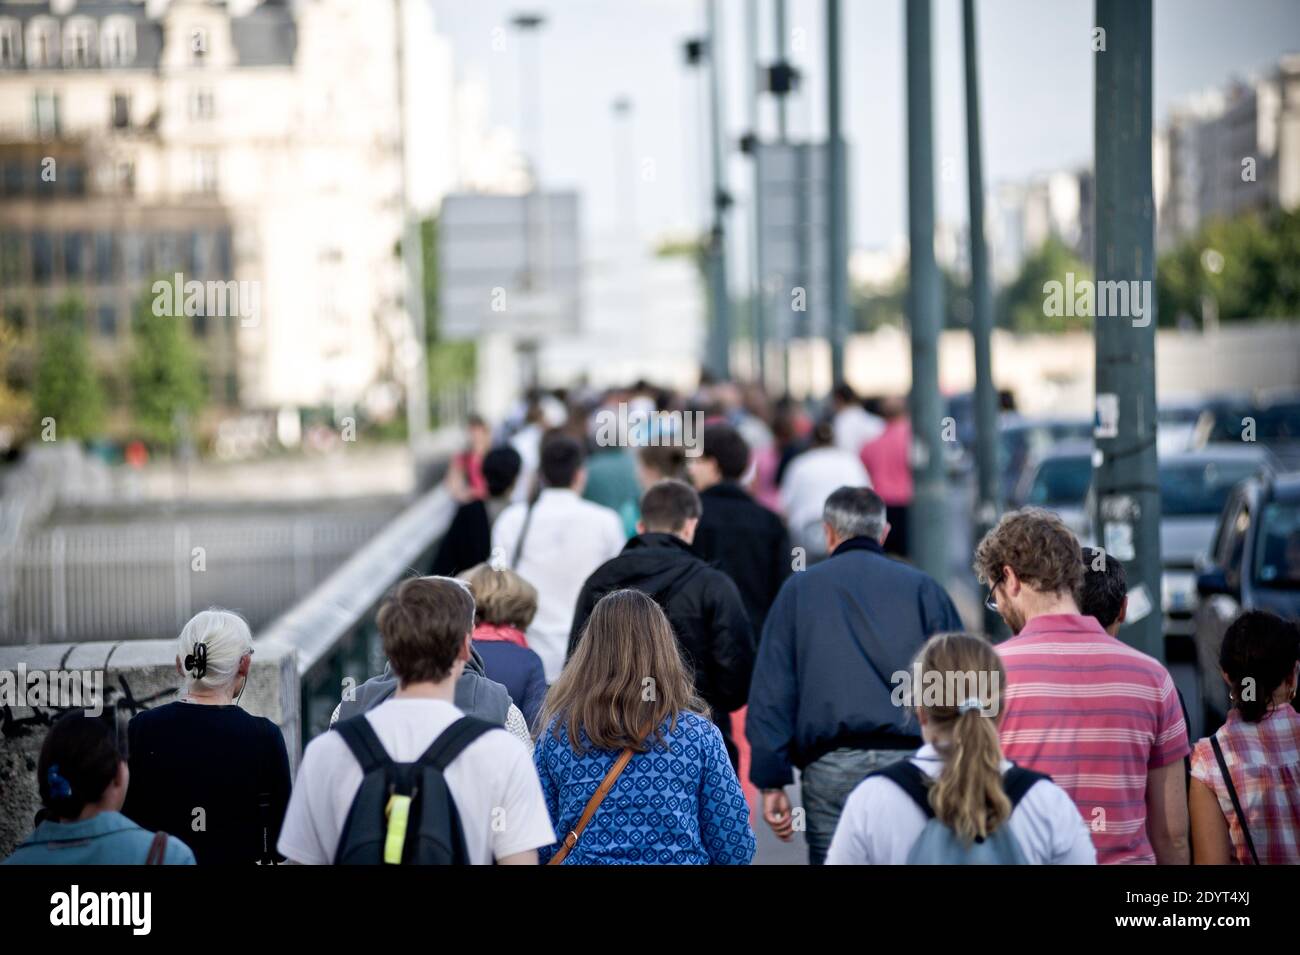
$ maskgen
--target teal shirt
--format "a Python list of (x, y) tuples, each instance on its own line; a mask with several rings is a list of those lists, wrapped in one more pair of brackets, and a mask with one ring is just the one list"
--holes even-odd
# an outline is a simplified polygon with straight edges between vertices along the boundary
[(630, 452), (622, 448), (602, 448), (594, 452), (587, 460), (588, 477), (583, 496), (588, 500), (615, 510), (621, 518), (628, 538), (636, 535), (636, 524), (640, 518), (639, 501), (642, 493), (638, 483), (635, 462)]
[[(121, 865), (144, 864), (154, 835), (118, 812), (102, 812), (86, 820), (71, 822), (44, 821), (35, 830), (1, 865)], [(195, 865), (195, 858), (191, 849), (174, 836), (168, 836), (164, 858), (164, 865)]]

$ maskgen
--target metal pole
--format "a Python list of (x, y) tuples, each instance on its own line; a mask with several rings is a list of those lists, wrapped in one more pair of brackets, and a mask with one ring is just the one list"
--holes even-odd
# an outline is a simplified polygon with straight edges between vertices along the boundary
[(414, 467), (419, 468), (419, 450), (429, 430), (428, 341), (424, 304), (422, 235), (419, 221), (410, 208), (405, 138), (406, 120), (405, 109), (407, 101), (404, 41), (405, 29), (402, 0), (397, 0), (395, 11), (397, 38), (397, 81), (398, 113), (401, 118), (402, 144), (400, 158), (404, 228), (401, 246), (405, 283), (404, 301), (409, 318), (413, 347), (405, 354), (405, 380), (408, 442), (413, 452)]
[(934, 202), (932, 134), (931, 0), (905, 0), (907, 55), (908, 171), (910, 266), (909, 309), (912, 361), (911, 419), (913, 434), (912, 462), (915, 488), (909, 532), (909, 555), (914, 563), (941, 583), (946, 576), (944, 523), (946, 500), (940, 430), (941, 409), (938, 382), (938, 343), (942, 313), (941, 292), (933, 248), (935, 211)]
[[(971, 285), (973, 314), (972, 331), (974, 348), (977, 488), (975, 516), (975, 538), (980, 540), (996, 521), (1000, 507), (998, 474), (1000, 445), (997, 400), (993, 377), (991, 355), (992, 309), (985, 227), (977, 48), (977, 35), (974, 0), (963, 0), (963, 17)], [(984, 607), (984, 633), (998, 632), (1001, 623), (997, 613)]]
[(707, 11), (710, 111), (710, 143), (713, 189), (713, 225), (710, 239), (712, 311), (712, 347), (708, 365), (716, 376), (724, 379), (730, 376), (730, 326), (725, 231), (726, 210), (729, 200), (726, 189), (722, 140), (725, 135), (722, 98), (721, 43), (718, 0), (708, 0)]
[(747, 59), (749, 66), (749, 131), (753, 169), (753, 191), (751, 205), (751, 291), (751, 327), (754, 351), (754, 378), (765, 389), (767, 384), (766, 373), (766, 301), (763, 285), (761, 190), (757, 150), (761, 147), (759, 102), (761, 93), (758, 23), (759, 13), (758, 0), (748, 0), (746, 14)]
[[(775, 26), (776, 62), (783, 65), (786, 61), (786, 45), (788, 36), (786, 25), (786, 0), (775, 0)], [(788, 137), (787, 94), (777, 95), (778, 141), (784, 144)]]
[[(1095, 318), (1096, 445), (1101, 457), (1094, 478), (1099, 541), (1109, 554), (1125, 564), (1130, 596), (1130, 616), (1120, 636), (1133, 647), (1163, 660), (1161, 597), (1160, 505), (1156, 453), (1154, 246), (1152, 171), (1152, 0), (1096, 0), (1096, 23), (1106, 47), (1095, 54), (1095, 167), (1096, 173)], [(1135, 620), (1135, 610), (1144, 602), (1134, 597), (1144, 591), (1149, 612)]]
[(843, 139), (841, 116), (842, 111), (840, 49), (840, 0), (826, 0), (828, 83), (828, 146), (830, 159), (829, 194), (830, 312), (830, 338), (833, 382), (838, 385), (844, 381), (844, 361), (845, 341), (849, 324), (847, 259), (848, 253), (848, 190), (846, 160), (846, 146)]

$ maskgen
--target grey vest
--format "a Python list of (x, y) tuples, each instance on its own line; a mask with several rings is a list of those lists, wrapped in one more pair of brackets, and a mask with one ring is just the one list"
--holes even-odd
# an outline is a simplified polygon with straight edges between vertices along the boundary
[[(465, 714), (503, 727), (513, 700), (504, 686), (486, 677), (481, 658), (476, 651), (472, 651), (471, 656), (456, 684), (454, 699), (455, 705)], [(399, 680), (391, 673), (391, 668), (386, 662), (383, 674), (368, 680), (355, 689), (354, 700), (342, 700), (331, 719), (331, 724), (373, 709), (396, 692)]]

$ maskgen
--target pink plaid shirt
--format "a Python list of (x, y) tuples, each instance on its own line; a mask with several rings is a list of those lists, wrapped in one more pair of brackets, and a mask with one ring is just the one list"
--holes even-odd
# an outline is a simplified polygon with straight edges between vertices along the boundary
[[(1257, 723), (1246, 722), (1234, 708), (1217, 735), (1261, 864), (1300, 864), (1300, 715), (1289, 705), (1275, 709)], [(1195, 743), (1191, 759), (1191, 774), (1215, 794), (1228, 826), (1236, 862), (1252, 865), (1252, 858), (1208, 737)]]

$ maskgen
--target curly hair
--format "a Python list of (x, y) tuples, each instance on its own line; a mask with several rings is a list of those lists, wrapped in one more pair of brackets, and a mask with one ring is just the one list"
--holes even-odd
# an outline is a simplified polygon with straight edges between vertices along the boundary
[(1077, 595), (1082, 585), (1084, 568), (1079, 542), (1058, 516), (1044, 509), (1029, 507), (1007, 513), (983, 538), (976, 549), (974, 567), (980, 583), (993, 587), (1002, 579), (1004, 567), (1009, 566), (1023, 582), (1044, 593), (1066, 593)]

